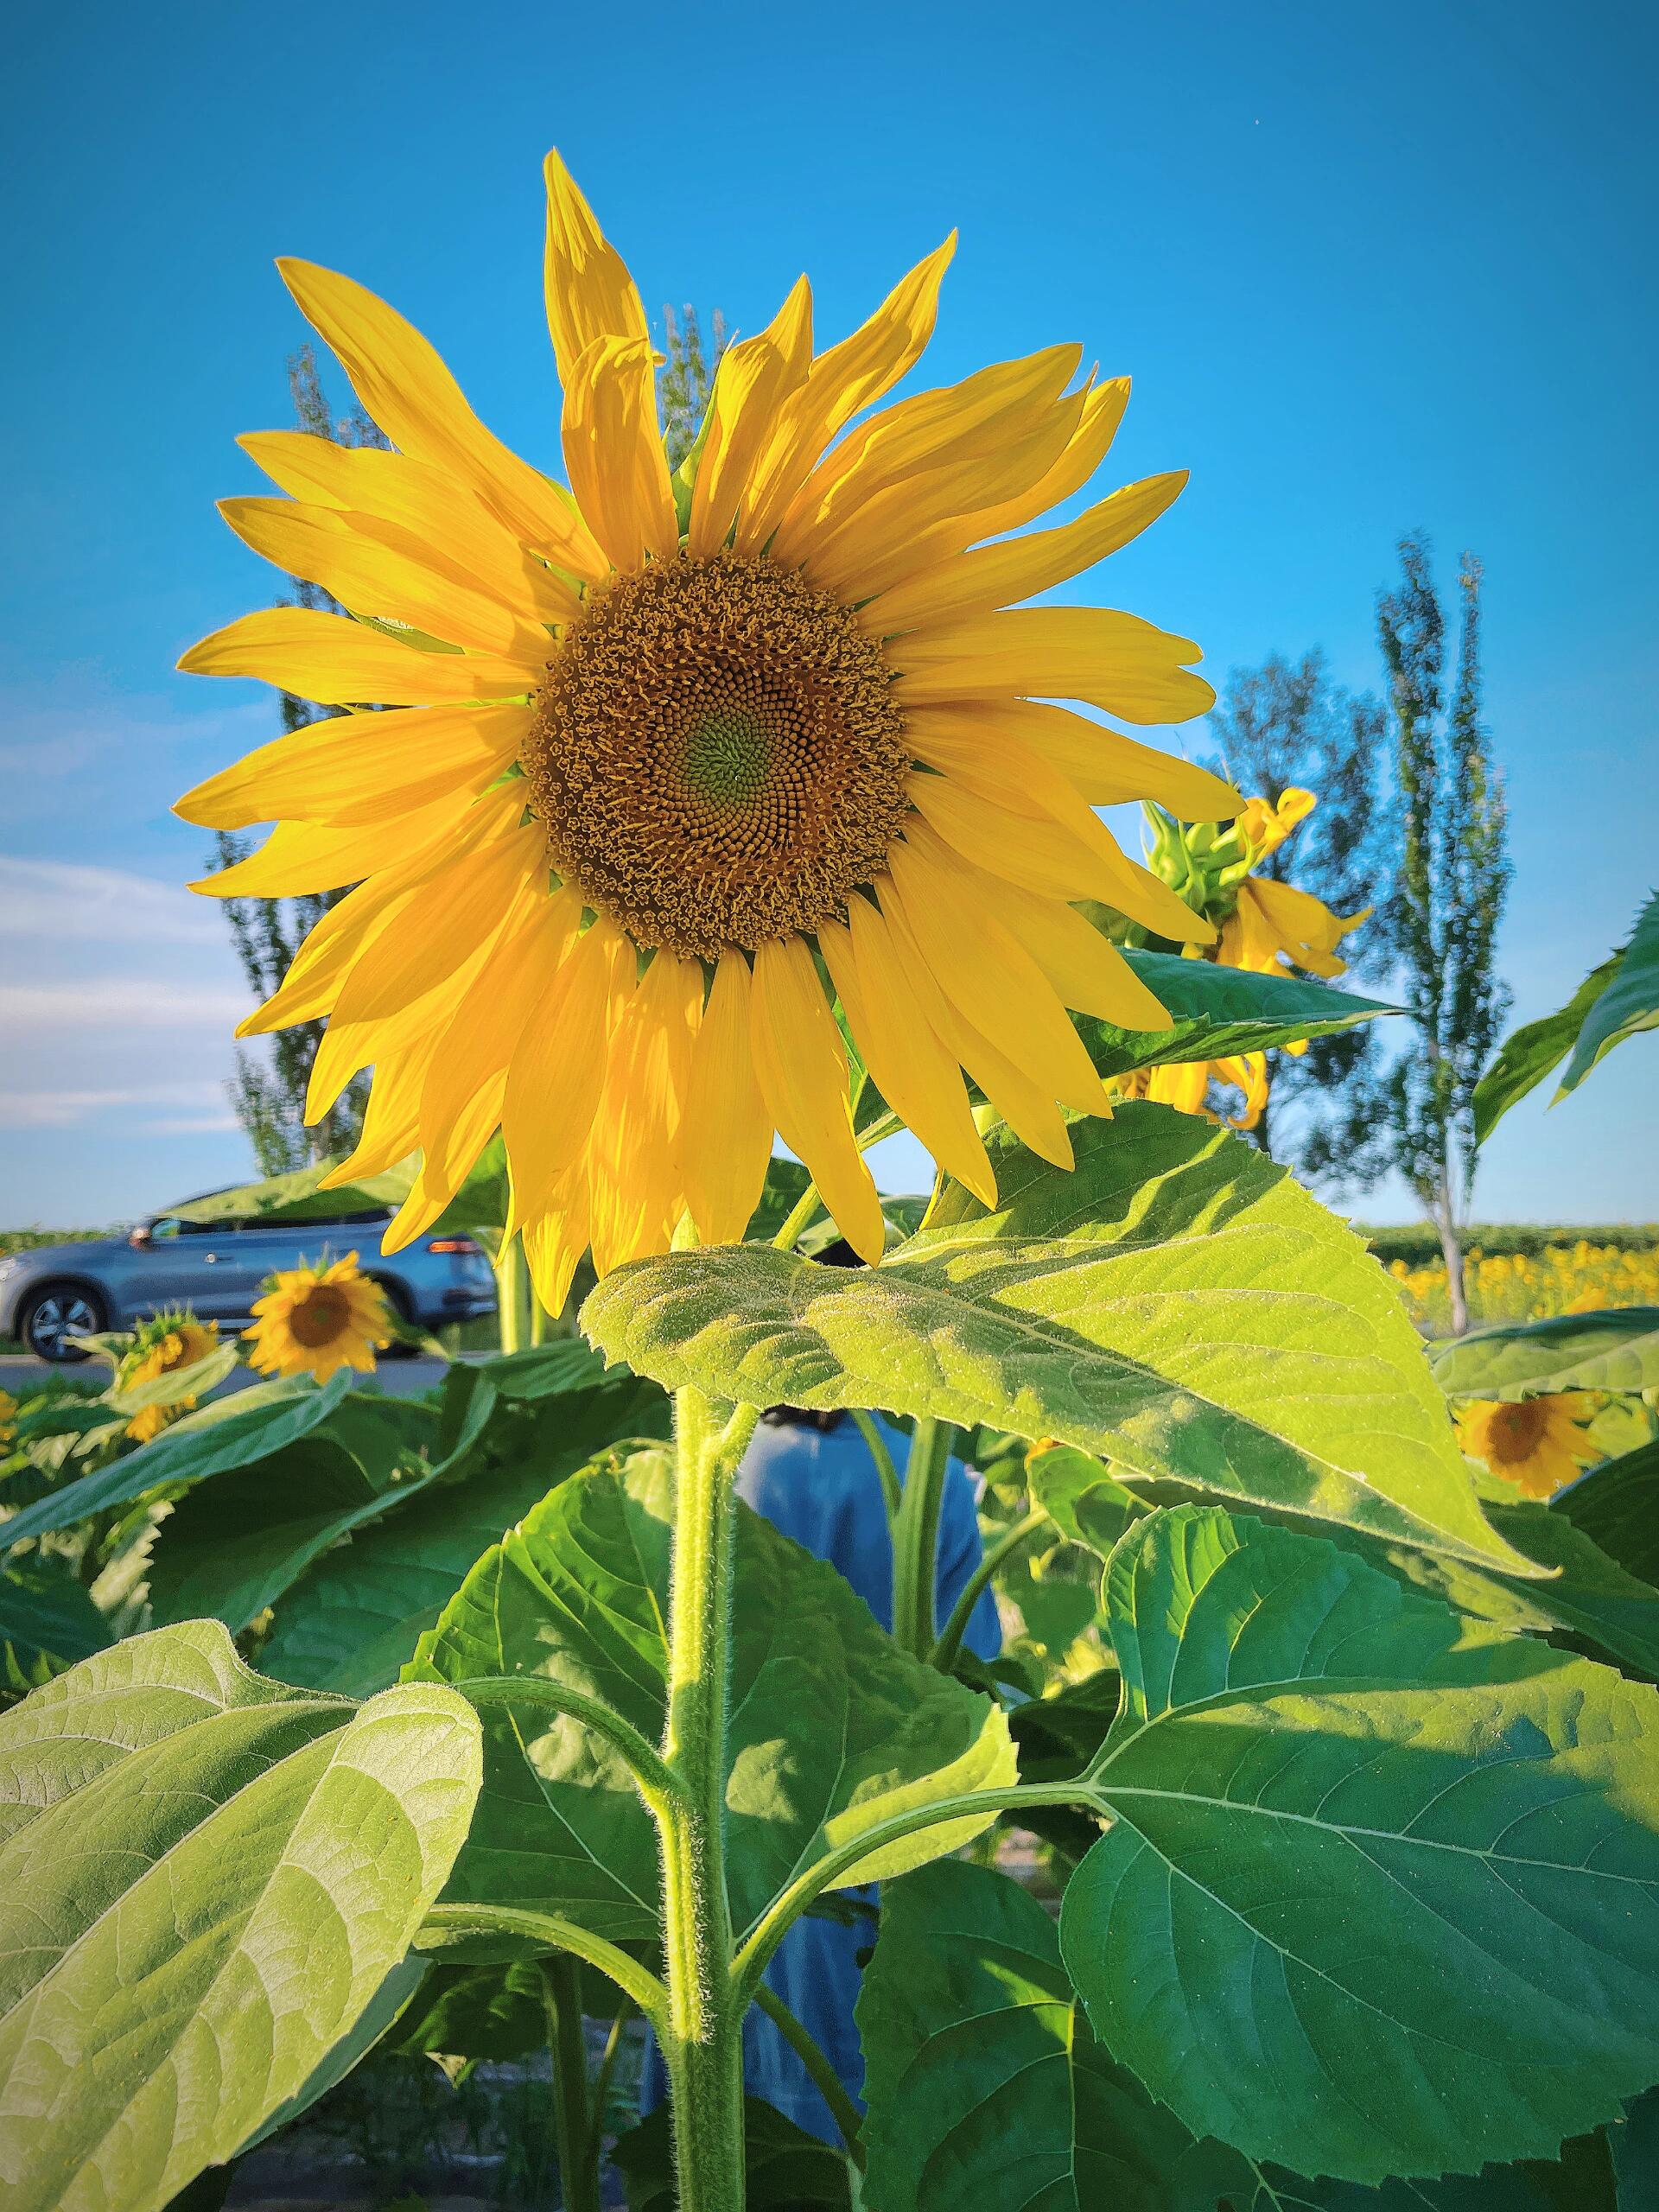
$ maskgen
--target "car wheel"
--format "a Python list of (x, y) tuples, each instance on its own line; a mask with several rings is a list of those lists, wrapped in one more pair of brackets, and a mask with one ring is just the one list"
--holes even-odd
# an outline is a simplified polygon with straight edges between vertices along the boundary
[(99, 1332), (107, 1326), (107, 1317), (102, 1302), (92, 1291), (71, 1283), (48, 1283), (29, 1298), (20, 1319), (20, 1336), (30, 1351), (54, 1364), (84, 1361), (89, 1355), (73, 1343), (73, 1338)]
[[(383, 1276), (372, 1277), (381, 1290), (395, 1320), (404, 1327), (415, 1325), (407, 1296), (397, 1284)], [(385, 1350), (378, 1354), (382, 1360), (410, 1359), (420, 1356), (421, 1347), (394, 1338)]]

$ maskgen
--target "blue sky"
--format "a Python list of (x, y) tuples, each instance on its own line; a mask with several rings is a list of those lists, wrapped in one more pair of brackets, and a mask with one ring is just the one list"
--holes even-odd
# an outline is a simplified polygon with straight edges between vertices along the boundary
[[(1429, 530), (1447, 583), (1465, 543), (1486, 563), (1487, 712), (1509, 782), (1516, 880), (1502, 953), (1522, 1019), (1561, 1001), (1624, 929), (1654, 875), (1654, 152), (1647, 99), (1659, 37), (1648, 7), (1169, 0), (1160, 5), (737, 7), (341, 6), (322, 15), (168, 3), (143, 11), (92, 3), (29, 14), (10, 38), (8, 289), (16, 313), (3, 370), (8, 530), (0, 606), (0, 1223), (90, 1224), (130, 1216), (247, 1170), (222, 1089), (244, 991), (217, 911), (180, 890), (208, 841), (168, 813), (174, 795), (276, 728), (267, 695), (171, 673), (186, 644), (275, 592), (275, 579), (213, 514), (214, 498), (262, 486), (232, 437), (286, 421), (283, 361), (305, 333), (270, 264), (287, 251), (344, 268), (389, 297), (437, 343), (492, 427), (542, 466), (557, 463), (557, 398), (540, 301), (540, 156), (558, 143), (652, 306), (690, 299), (753, 330), (805, 267), (823, 338), (839, 335), (953, 224), (963, 232), (926, 376), (938, 383), (1064, 338), (1135, 384), (1114, 480), (1185, 465), (1194, 481), (1172, 516), (1099, 573), (1090, 593), (1203, 640), (1206, 673), (1321, 644), (1346, 683), (1377, 682), (1372, 606), (1402, 531)], [(1649, 1039), (1624, 1046), (1571, 1103), (1518, 1109), (1489, 1149), (1479, 1211), (1497, 1217), (1603, 1220), (1659, 1215)], [(1362, 1210), (1404, 1218), (1409, 1204), (1385, 1192)]]

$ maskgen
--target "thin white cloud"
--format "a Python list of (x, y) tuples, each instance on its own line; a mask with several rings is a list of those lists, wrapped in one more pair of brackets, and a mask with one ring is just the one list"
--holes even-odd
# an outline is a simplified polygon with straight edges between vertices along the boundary
[(228, 1041), (230, 1033), (251, 1007), (250, 994), (228, 987), (201, 988), (143, 977), (121, 980), (37, 984), (0, 983), (0, 1034), (15, 1040), (29, 1036), (89, 1031), (221, 1030)]
[(219, 1113), (152, 1120), (141, 1125), (143, 1134), (159, 1135), (188, 1135), (236, 1131), (241, 1127), (233, 1112), (227, 1108)]
[(111, 943), (222, 943), (226, 929), (223, 918), (210, 903), (181, 885), (109, 868), (0, 855), (0, 938)]
[(170, 1108), (181, 1109), (181, 1118), (149, 1119), (140, 1126), (158, 1133), (184, 1133), (237, 1127), (220, 1086), (208, 1081), (99, 1089), (48, 1089), (0, 1092), (0, 1129), (41, 1129), (69, 1127), (104, 1116)]

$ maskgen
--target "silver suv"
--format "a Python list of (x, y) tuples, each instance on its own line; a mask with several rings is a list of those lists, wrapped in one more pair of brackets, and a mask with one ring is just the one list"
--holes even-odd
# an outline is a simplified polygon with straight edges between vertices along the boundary
[(278, 1227), (257, 1221), (200, 1223), (174, 1214), (149, 1217), (126, 1235), (40, 1248), (0, 1259), (0, 1337), (18, 1338), (31, 1352), (54, 1363), (83, 1358), (74, 1338), (109, 1329), (126, 1329), (164, 1308), (188, 1306), (200, 1319), (245, 1325), (265, 1279), (276, 1271), (358, 1250), (365, 1271), (383, 1287), (397, 1317), (427, 1329), (491, 1313), (496, 1306), (495, 1281), (488, 1257), (472, 1238), (453, 1234), (429, 1234), (389, 1259), (378, 1250), (388, 1214), (377, 1213)]

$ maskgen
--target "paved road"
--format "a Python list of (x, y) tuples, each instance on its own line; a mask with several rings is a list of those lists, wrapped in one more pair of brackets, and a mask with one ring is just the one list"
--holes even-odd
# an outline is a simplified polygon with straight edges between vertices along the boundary
[[(55, 1367), (29, 1356), (0, 1355), (0, 1389), (19, 1398), (41, 1387), (41, 1382), (54, 1374), (99, 1385), (107, 1377), (108, 1369), (103, 1363), (90, 1361)], [(412, 1359), (383, 1361), (372, 1382), (390, 1395), (416, 1395), (442, 1382), (446, 1366), (438, 1359), (423, 1357)], [(244, 1388), (264, 1378), (246, 1368), (238, 1368), (220, 1388), (221, 1392)]]

